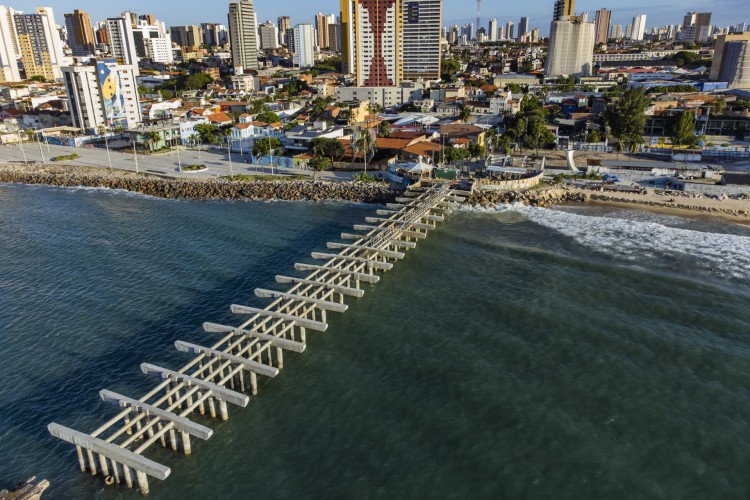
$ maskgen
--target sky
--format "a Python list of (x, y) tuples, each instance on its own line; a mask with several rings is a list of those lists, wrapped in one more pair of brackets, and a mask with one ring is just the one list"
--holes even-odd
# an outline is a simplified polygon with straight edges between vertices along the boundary
[[(24, 11), (31, 12), (39, 5), (53, 7), (58, 24), (64, 24), (63, 14), (77, 8), (88, 13), (93, 22), (117, 15), (124, 10), (153, 14), (168, 26), (198, 24), (205, 22), (216, 22), (227, 24), (228, 0), (127, 0), (115, 3), (104, 0), (0, 0), (2, 4)], [(681, 2), (672, 0), (654, 5), (645, 0), (577, 0), (575, 8), (577, 14), (588, 10), (592, 21), (596, 9), (606, 7), (612, 10), (612, 23), (625, 25), (630, 23), (636, 14), (647, 14), (647, 27), (681, 23), (686, 11), (713, 12), (713, 24), (723, 27), (743, 22), (750, 23), (750, 11), (747, 0), (685, 0)], [(528, 0), (517, 4), (499, 0), (482, 0), (482, 25), (486, 26), (490, 18), (497, 18), (501, 25), (510, 20), (517, 25), (520, 16), (529, 16), (531, 29), (538, 27), (543, 35), (548, 32), (554, 0)], [(339, 0), (254, 0), (259, 22), (269, 19), (274, 20), (281, 15), (289, 15), (292, 19), (292, 24), (313, 22), (313, 16), (319, 11), (338, 14), (340, 7)], [(476, 3), (472, 0), (444, 0), (443, 25), (476, 23)]]

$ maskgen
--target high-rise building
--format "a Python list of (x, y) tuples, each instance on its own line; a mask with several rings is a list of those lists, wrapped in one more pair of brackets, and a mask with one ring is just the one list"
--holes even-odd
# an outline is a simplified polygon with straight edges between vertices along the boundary
[(529, 31), (529, 17), (521, 17), (520, 22), (518, 28), (518, 32), (517, 37), (519, 42), (523, 41), (525, 36)]
[(613, 25), (611, 29), (610, 36), (611, 39), (618, 40), (622, 39), (624, 35), (622, 27), (622, 25), (617, 24), (619, 25)]
[(489, 22), (488, 28), (489, 40), (492, 42), (497, 41), (498, 29), (498, 23), (497, 19), (492, 18)]
[(279, 44), (285, 46), (287, 45), (286, 36), (287, 30), (291, 29), (291, 18), (288, 16), (279, 16), (277, 19), (277, 25), (279, 36)]
[(381, 87), (398, 86), (402, 80), (403, 70), (403, 46), (402, 25), (403, 19), (402, 0), (341, 0), (341, 15), (343, 39), (343, 58), (344, 71), (355, 74), (357, 87)]
[(265, 50), (270, 49), (277, 49), (279, 45), (277, 40), (279, 39), (277, 26), (269, 20), (259, 26), (258, 29), (260, 40), (260, 48)]
[(454, 45), (458, 42), (458, 39), (460, 35), (459, 27), (456, 25), (452, 25), (449, 30), (448, 35), (448, 40), (449, 44)]
[[(712, 13), (706, 13), (688, 12), (684, 17), (682, 28), (683, 33), (690, 31), (692, 35), (689, 40), (695, 42), (703, 42), (708, 41), (710, 34)], [(684, 35), (681, 39), (687, 40), (688, 39)]]
[(575, 76), (586, 76), (591, 74), (593, 67), (593, 56), (595, 29), (594, 23), (584, 22), (573, 17), (551, 23), (547, 64), (545, 70), (546, 76), (558, 76), (562, 75)]
[(199, 47), (203, 42), (203, 37), (200, 26), (190, 25), (192, 26), (178, 26), (170, 27), (171, 41), (184, 48), (193, 49)]
[(726, 42), (724, 48), (722, 62), (719, 75), (719, 81), (724, 81), (728, 82), (730, 88), (750, 89), (750, 40), (735, 40)]
[(135, 44), (135, 39), (131, 22), (131, 18), (127, 13), (120, 17), (107, 19), (107, 30), (109, 41), (110, 52), (114, 58), (116, 58), (121, 65), (132, 65), (137, 68), (139, 59), (137, 55)]
[(18, 61), (20, 54), (17, 35), (14, 18), (16, 11), (10, 7), (0, 6), (0, 83), (20, 81), (21, 77), (19, 69)]
[(17, 34), (18, 46), (26, 78), (34, 76), (42, 76), (47, 79), (53, 80), (62, 78), (63, 53), (62, 42), (57, 30), (52, 7), (37, 7), (35, 14), (26, 14), (16, 13), (14, 17), (15, 29)]
[(510, 21), (509, 20), (506, 24), (506, 38), (509, 40), (514, 40), (514, 23)]
[(407, 80), (435, 80), (440, 79), (441, 67), (441, 37), (440, 32), (442, 24), (442, 0), (403, 0), (403, 78)]
[(341, 52), (342, 48), (342, 39), (341, 26), (340, 22), (338, 22), (333, 24), (329, 24), (328, 28), (329, 40), (328, 42), (329, 50), (337, 52)]
[(118, 64), (116, 60), (92, 60), (90, 65), (66, 67), (62, 70), (74, 126), (90, 132), (97, 132), (99, 127), (116, 128), (132, 128), (142, 121), (136, 78), (138, 74), (138, 66)]
[(74, 56), (83, 56), (94, 55), (96, 42), (88, 14), (79, 10), (74, 10), (74, 12), (64, 14), (68, 38), (68, 45), (71, 49)]
[(504, 26), (500, 26), (498, 30), (498, 39), (500, 40), (504, 40), (506, 39), (505, 34), (505, 28)]
[(608, 41), (611, 18), (611, 10), (605, 9), (596, 10), (595, 25), (595, 44), (597, 45), (601, 44), (606, 45)]
[(139, 16), (139, 23), (133, 30), (133, 34), (137, 57), (149, 59), (155, 62), (170, 64), (174, 62), (174, 58), (172, 48), (172, 41), (163, 23), (159, 22), (151, 15)]
[(295, 67), (306, 68), (312, 67), (315, 63), (316, 33), (314, 27), (310, 24), (297, 24), (294, 29), (294, 40), (293, 45), (294, 49), (293, 56), (293, 63)]
[(563, 20), (566, 16), (569, 17), (574, 15), (574, 8), (575, 0), (556, 0), (554, 6), (553, 21)]
[(203, 43), (210, 46), (222, 46), (228, 44), (228, 34), (227, 27), (224, 25), (216, 23), (201, 23), (201, 31), (203, 35)]
[(258, 57), (258, 32), (252, 0), (231, 1), (229, 8), (229, 27), (232, 56), (234, 67), (240, 72), (237, 74), (242, 74), (243, 70), (256, 70), (259, 68)]
[(641, 41), (644, 39), (646, 27), (646, 20), (647, 16), (645, 15), (639, 15), (634, 17), (632, 22), (631, 27), (630, 39), (637, 41)]
[(328, 48), (329, 39), (328, 28), (330, 24), (336, 24), (336, 16), (333, 14), (325, 15), (321, 13), (318, 13), (315, 18), (315, 26), (317, 38), (317, 44), (320, 49)]
[[(718, 36), (715, 44), (714, 53), (709, 79), (713, 81), (727, 81), (722, 78), (722, 73), (729, 68), (733, 66), (736, 68), (742, 67), (739, 63), (740, 57), (737, 63), (730, 61), (728, 57), (728, 44), (735, 42), (750, 42), (750, 32), (741, 33), (723, 34)], [(732, 58), (737, 58), (738, 49), (734, 46)]]

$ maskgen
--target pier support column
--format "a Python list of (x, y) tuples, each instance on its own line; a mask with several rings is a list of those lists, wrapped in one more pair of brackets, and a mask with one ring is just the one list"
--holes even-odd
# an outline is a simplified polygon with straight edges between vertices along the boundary
[(228, 416), (228, 412), (227, 405), (226, 401), (220, 400), (219, 399), (220, 416), (222, 421), (227, 421), (229, 417)]
[(190, 437), (188, 433), (182, 432), (181, 433), (181, 438), (183, 446), (183, 450), (185, 455), (189, 455), (191, 454), (191, 450)]
[(147, 495), (149, 492), (149, 488), (148, 481), (147, 477), (145, 473), (140, 471), (136, 471), (137, 480), (140, 491), (143, 495)]
[(214, 398), (212, 397), (210, 398), (209, 399), (209, 407), (210, 415), (212, 418), (216, 418), (216, 411), (215, 407)]
[(178, 449), (176, 435), (174, 428), (173, 428), (169, 430), (169, 433), (170, 445), (173, 451), (177, 451)]
[(91, 450), (87, 450), (87, 454), (89, 462), (90, 470), (93, 476), (97, 475), (97, 468), (93, 453)]
[(125, 465), (123, 465), (123, 477), (124, 475), (125, 482), (129, 489), (133, 487), (133, 483), (132, 478), (129, 467)]
[(257, 383), (257, 377), (256, 373), (252, 372), (250, 373), (251, 389), (251, 395), (256, 396), (258, 392)]
[(77, 454), (81, 471), (82, 472), (86, 472), (86, 466), (83, 454), (82, 449), (80, 446), (76, 446)]
[(103, 455), (100, 454), (99, 457), (100, 464), (102, 473), (105, 478), (110, 475), (109, 473), (109, 469), (107, 463), (107, 458)]
[(276, 348), (277, 366), (279, 369), (283, 369), (283, 349), (281, 348)]

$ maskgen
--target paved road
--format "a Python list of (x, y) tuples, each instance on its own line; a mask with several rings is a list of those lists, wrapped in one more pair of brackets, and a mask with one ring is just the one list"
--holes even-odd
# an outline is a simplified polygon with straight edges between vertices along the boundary
[[(313, 172), (309, 170), (282, 168), (248, 164), (249, 155), (241, 155), (233, 153), (231, 165), (226, 151), (200, 151), (192, 149), (181, 149), (180, 151), (155, 155), (137, 155), (138, 172), (149, 173), (178, 178), (213, 178), (239, 174), (252, 175), (299, 175), (313, 177)], [(109, 156), (106, 150), (75, 148), (34, 143), (25, 143), (22, 147), (18, 145), (0, 145), (0, 163), (24, 162), (24, 158), (30, 162), (52, 163), (49, 158), (77, 153), (81, 158), (64, 163), (85, 167), (112, 168), (130, 171), (136, 171), (136, 163), (132, 153), (110, 151)], [(340, 181), (352, 180), (353, 172), (323, 172), (316, 175), (319, 180)], [(204, 164), (209, 168), (204, 172), (187, 173), (178, 171), (179, 165)]]

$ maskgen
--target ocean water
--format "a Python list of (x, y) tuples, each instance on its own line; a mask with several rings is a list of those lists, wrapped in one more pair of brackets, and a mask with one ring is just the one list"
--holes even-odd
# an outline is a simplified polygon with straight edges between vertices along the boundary
[[(709, 218), (689, 219), (640, 211), (581, 206), (550, 209), (512, 207), (456, 212), (402, 261), (343, 315), (331, 315), (328, 333), (309, 335), (306, 353), (287, 356), (281, 376), (265, 383), (246, 409), (231, 408), (228, 423), (194, 418), (216, 430), (208, 442), (193, 441), (193, 454), (187, 457), (158, 449), (148, 456), (173, 468), (166, 482), (151, 479), (151, 498), (397, 499), (598, 498), (746, 498), (750, 497), (750, 228)], [(229, 304), (265, 305), (252, 292), (255, 287), (276, 287), (275, 274), (294, 274), (293, 265), (375, 212), (376, 207), (347, 204), (165, 201), (119, 192), (0, 185), (0, 486), (8, 486), (33, 474), (51, 481), (48, 498), (139, 498), (138, 492), (104, 486), (101, 479), (79, 473), (74, 447), (50, 437), (45, 428), (52, 421), (89, 433), (116, 412), (97, 398), (102, 388), (137, 397), (154, 383), (137, 368), (145, 361), (176, 369), (189, 358), (173, 349), (174, 340), (210, 343), (201, 322), (239, 323), (228, 309)]]

